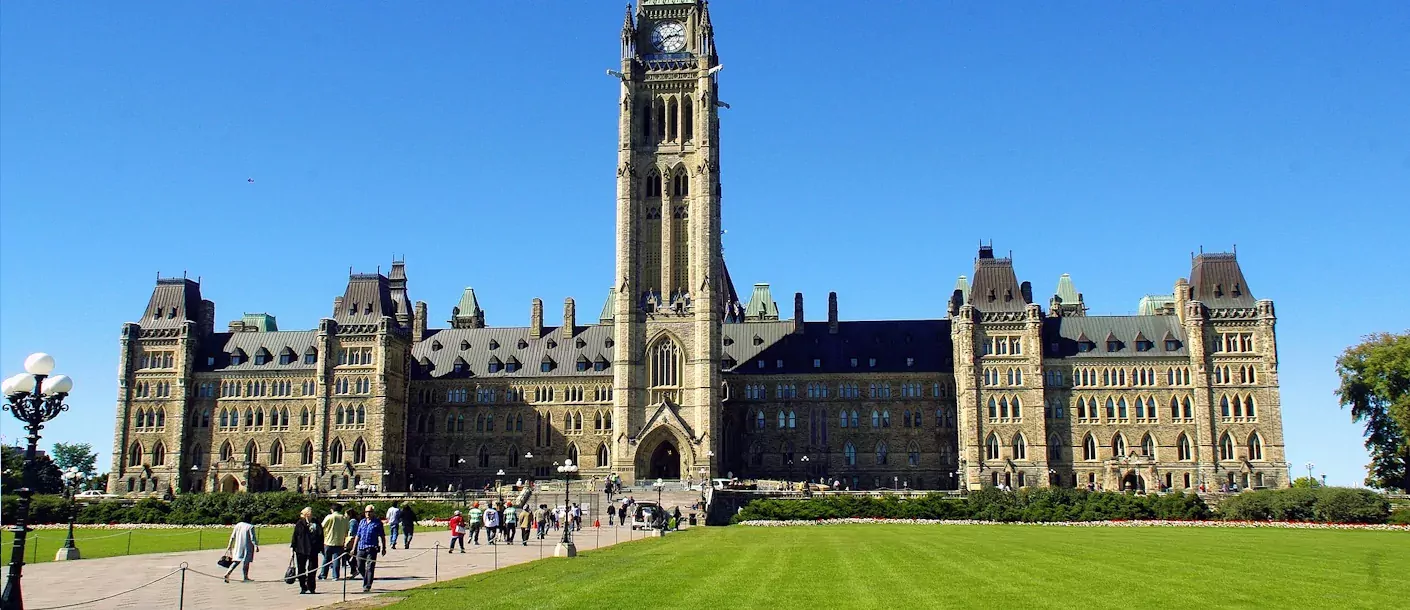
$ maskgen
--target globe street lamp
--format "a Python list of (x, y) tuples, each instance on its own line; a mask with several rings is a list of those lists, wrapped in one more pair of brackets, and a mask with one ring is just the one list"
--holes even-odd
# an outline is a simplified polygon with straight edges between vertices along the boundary
[(802, 469), (805, 473), (803, 484), (803, 491), (806, 496), (810, 496), (810, 486), (808, 477), (811, 474), (808, 469), (808, 463), (810, 459), (807, 455), (803, 455), (800, 459), (803, 465)]
[(506, 474), (503, 469), (499, 469), (496, 474), (496, 480), (495, 484), (496, 492), (501, 502), (503, 501), (501, 486), (502, 488), (502, 479)]
[(74, 528), (76, 516), (76, 494), (80, 483), (84, 476), (77, 467), (71, 466), (62, 475), (65, 490), (68, 496), (69, 504), (69, 513), (68, 534), (64, 546), (56, 553), (55, 561), (75, 560), (80, 558), (79, 550), (76, 546), (74, 538)]
[(571, 459), (567, 459), (563, 464), (557, 467), (556, 471), (563, 476), (565, 484), (565, 500), (564, 513), (565, 519), (563, 539), (555, 548), (554, 557), (576, 557), (576, 548), (571, 539), (572, 522), (569, 511), (570, 497), (570, 486), (571, 478), (578, 472), (579, 468)]
[(24, 366), (26, 372), (7, 378), (0, 387), (6, 399), (3, 409), (9, 410), (26, 425), (27, 445), (22, 464), (23, 470), (21, 487), (17, 491), (18, 497), (15, 523), (10, 529), (14, 536), (7, 580), (0, 598), (0, 608), (7, 610), (23, 610), (21, 582), (26, 536), (29, 529), (26, 524), (37, 473), (33, 467), (38, 442), (43, 425), (70, 407), (63, 402), (73, 387), (73, 381), (66, 375), (51, 375), (54, 367), (54, 359), (46, 353), (35, 353), (26, 358)]
[(1308, 471), (1309, 484), (1315, 483), (1315, 479), (1313, 477), (1313, 473), (1314, 463), (1309, 461), (1305, 465)]

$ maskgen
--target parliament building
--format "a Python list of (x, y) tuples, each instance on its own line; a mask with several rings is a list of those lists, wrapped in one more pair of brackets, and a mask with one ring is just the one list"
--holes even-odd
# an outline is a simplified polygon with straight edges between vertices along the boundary
[(1233, 253), (1200, 253), (1168, 294), (1141, 297), (1135, 316), (1091, 316), (1071, 277), (1064, 275), (1038, 296), (1009, 259), (983, 245), (935, 319), (859, 321), (841, 319), (836, 293), (828, 295), (827, 320), (805, 321), (801, 293), (781, 312), (767, 284), (754, 284), (742, 300), (722, 257), (718, 57), (707, 3), (696, 0), (641, 0), (622, 25), (616, 183), (615, 273), (606, 300), (581, 313), (571, 298), (551, 320), (534, 298), (528, 327), (491, 327), (471, 288), (433, 308), (413, 298), (405, 262), (393, 260), (388, 273), (354, 274), (317, 327), (282, 331), (271, 314), (245, 314), (218, 331), (215, 307), (191, 278), (159, 278), (141, 319), (123, 325), (110, 491), (134, 496), (194, 491), (331, 490), (477, 487), (496, 480), (553, 476), (553, 464), (572, 458), (586, 479), (618, 473), (625, 481), (716, 478), (840, 480), (853, 489), (1067, 486), (1177, 490), (1232, 483), (1250, 487), (1287, 486), (1273, 302), (1256, 299)]

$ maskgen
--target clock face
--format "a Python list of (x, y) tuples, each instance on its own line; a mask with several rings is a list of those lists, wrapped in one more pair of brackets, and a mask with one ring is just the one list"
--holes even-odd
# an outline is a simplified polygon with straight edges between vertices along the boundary
[(651, 38), (654, 47), (659, 51), (671, 53), (677, 52), (685, 48), (685, 28), (682, 23), (674, 21), (665, 21), (657, 24), (652, 31)]

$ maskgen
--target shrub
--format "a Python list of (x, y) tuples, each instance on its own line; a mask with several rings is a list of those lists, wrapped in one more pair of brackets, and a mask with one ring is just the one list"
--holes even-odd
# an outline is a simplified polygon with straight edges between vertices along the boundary
[(1397, 525), (1410, 525), (1410, 508), (1400, 508), (1393, 511), (1387, 520), (1387, 523)]
[(1330, 523), (1385, 523), (1390, 513), (1388, 500), (1370, 490), (1327, 487), (1264, 490), (1240, 493), (1226, 499), (1219, 506), (1220, 517), (1226, 520), (1247, 520), (1310, 521)]
[(1331, 523), (1385, 523), (1390, 513), (1389, 501), (1385, 497), (1365, 489), (1335, 488), (1320, 488), (1317, 493), (1318, 497), (1314, 509), (1315, 518), (1319, 521)]
[(1222, 520), (1266, 521), (1271, 519), (1272, 511), (1272, 496), (1278, 492), (1275, 490), (1262, 490), (1239, 493), (1221, 501), (1218, 509)]
[(1195, 493), (1177, 493), (1152, 496), (1151, 505), (1155, 518), (1166, 520), (1205, 520), (1210, 518), (1211, 512), (1206, 503)]

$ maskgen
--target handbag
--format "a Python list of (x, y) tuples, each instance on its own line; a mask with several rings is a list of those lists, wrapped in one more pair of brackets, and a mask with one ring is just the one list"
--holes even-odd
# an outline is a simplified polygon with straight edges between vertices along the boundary
[(234, 563), (230, 555), (226, 554), (220, 557), (217, 562), (218, 566), (222, 568), (228, 568)]
[(295, 566), (295, 557), (291, 554), (289, 565), (284, 576), (284, 582), (287, 584), (294, 584), (297, 579), (296, 576), (297, 572)]

